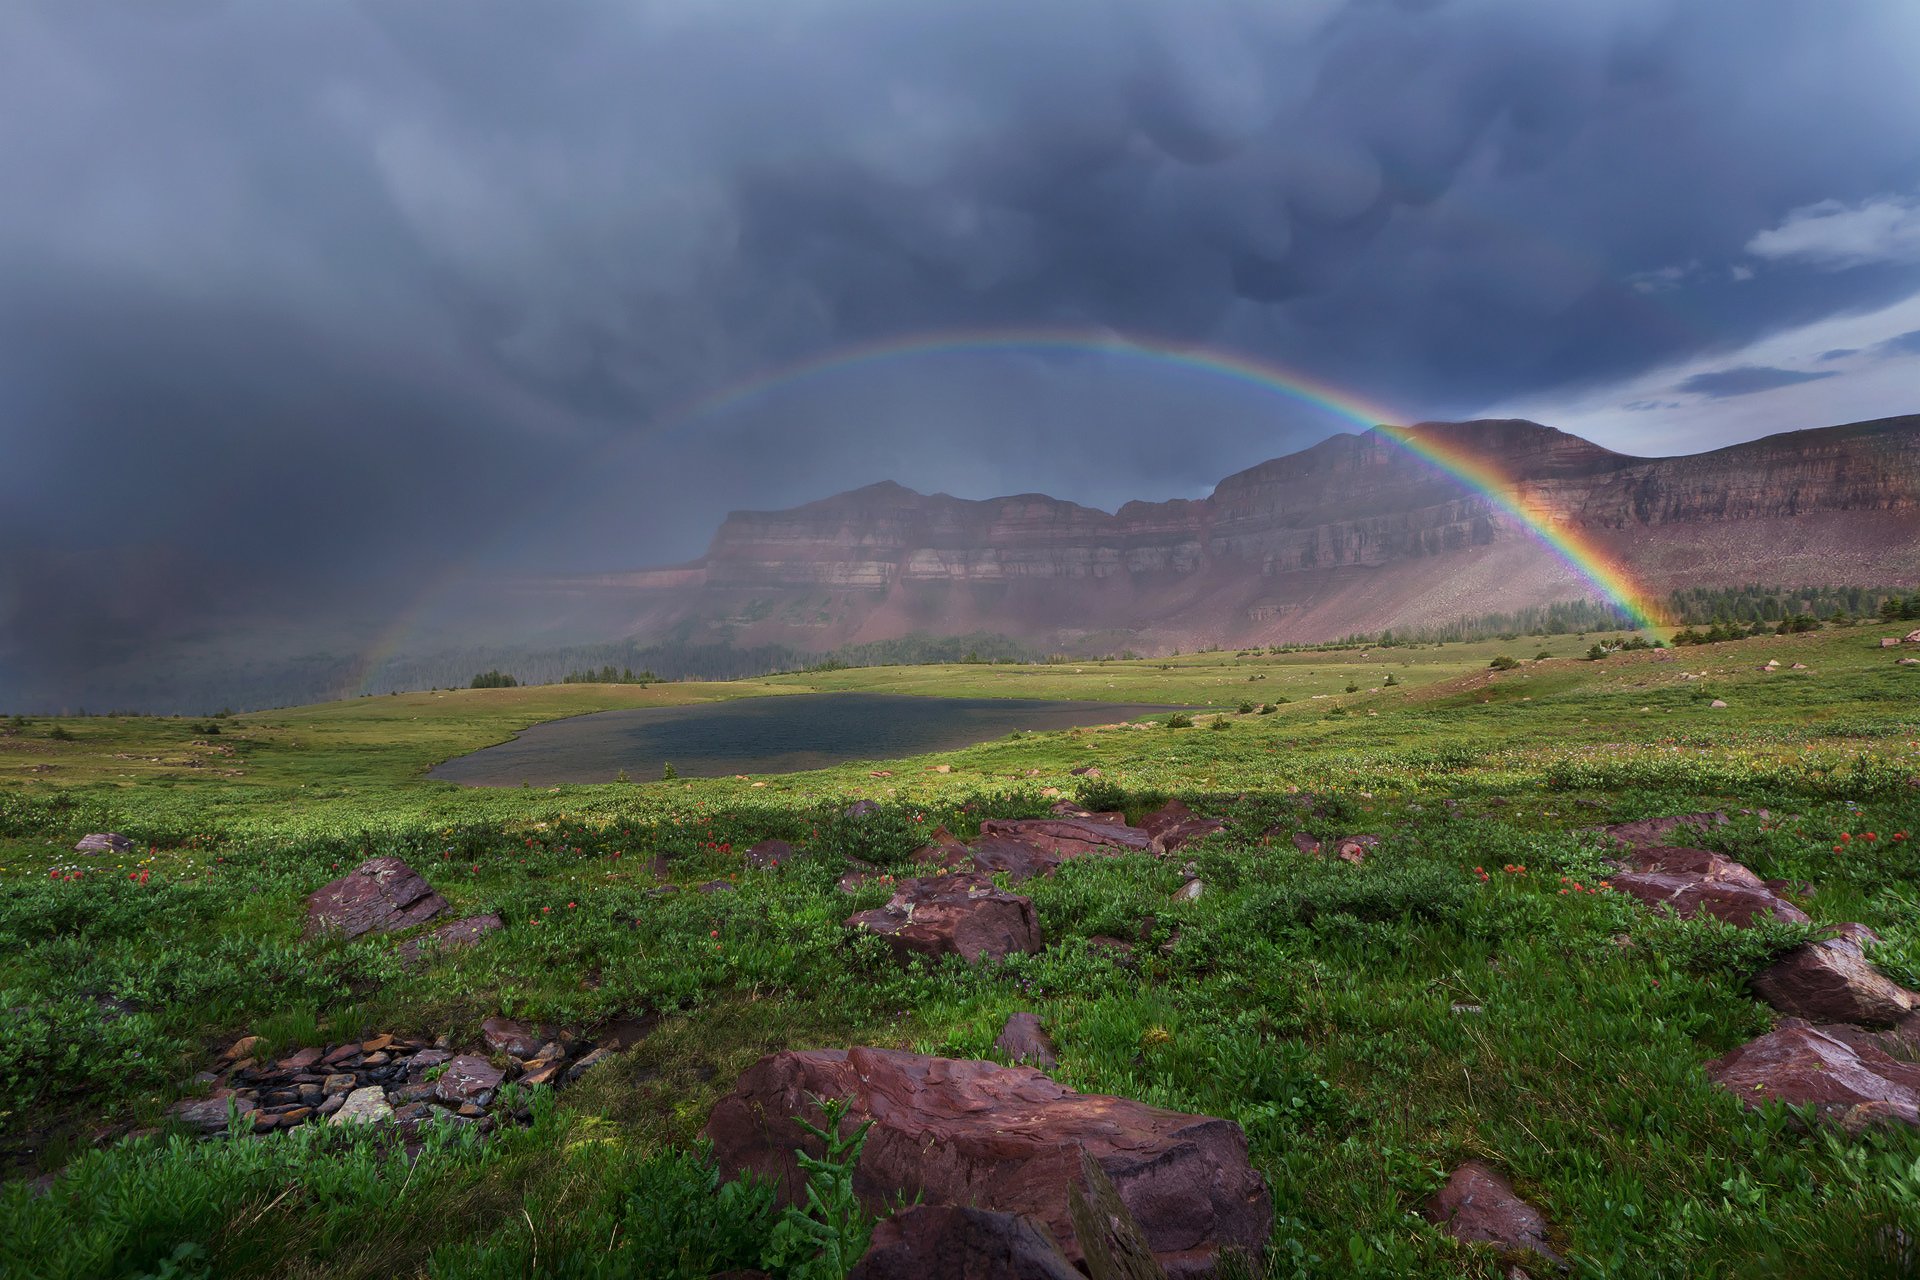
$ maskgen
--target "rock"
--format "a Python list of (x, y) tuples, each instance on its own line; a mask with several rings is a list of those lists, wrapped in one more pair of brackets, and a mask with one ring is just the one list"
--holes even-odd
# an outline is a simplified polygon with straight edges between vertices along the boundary
[(204, 1134), (217, 1134), (227, 1131), (231, 1109), (242, 1115), (250, 1115), (258, 1111), (258, 1105), (253, 1099), (238, 1095), (229, 1096), (186, 1100), (175, 1103), (169, 1110), (169, 1115), (185, 1126)]
[(887, 938), (902, 962), (915, 955), (933, 958), (957, 954), (968, 961), (999, 960), (1012, 953), (1038, 953), (1044, 946), (1039, 921), (1031, 900), (1000, 889), (981, 876), (935, 876), (901, 882), (887, 906), (854, 915), (845, 922), (848, 927), (868, 929)]
[(261, 1044), (261, 1036), (249, 1035), (234, 1041), (221, 1055), (220, 1061), (229, 1063), (253, 1056)]
[(1902, 643), (1916, 645), (1920, 645), (1920, 628), (1905, 635), (1902, 639)]
[(1144, 830), (1091, 816), (1084, 818), (992, 819), (981, 822), (981, 837), (996, 836), (1050, 850), (1059, 861), (1087, 854), (1109, 854), (1132, 851), (1152, 851), (1154, 837)]
[(543, 1039), (538, 1032), (506, 1017), (496, 1015), (484, 1019), (481, 1028), (483, 1041), (492, 1052), (507, 1054), (517, 1059), (529, 1059), (535, 1056)]
[(120, 833), (108, 832), (87, 834), (74, 847), (75, 852), (86, 854), (125, 854), (133, 852), (137, 847), (132, 839)]
[(1850, 1043), (1796, 1018), (1786, 1018), (1772, 1031), (1707, 1064), (1707, 1077), (1752, 1106), (1776, 1100), (1797, 1106), (1811, 1106), (1822, 1116), (1852, 1131), (1891, 1121), (1920, 1125), (1920, 1065), (1901, 1061), (1866, 1042)]
[(361, 864), (347, 875), (326, 884), (308, 897), (308, 936), (336, 930), (350, 939), (371, 932), (390, 932), (420, 924), (445, 911), (447, 904), (419, 875), (397, 857), (376, 857)]
[(384, 1122), (393, 1119), (394, 1113), (385, 1096), (384, 1090), (378, 1084), (355, 1089), (349, 1093), (340, 1107), (328, 1120), (331, 1125)]
[(467, 917), (446, 923), (426, 933), (403, 941), (397, 949), (402, 964), (409, 967), (418, 963), (428, 954), (443, 952), (474, 944), (487, 934), (503, 928), (503, 920), (497, 913)]
[(1556, 1267), (1561, 1261), (1549, 1244), (1546, 1221), (1539, 1211), (1520, 1198), (1506, 1178), (1481, 1160), (1469, 1160), (1456, 1169), (1445, 1185), (1427, 1202), (1422, 1215), (1458, 1240), (1491, 1243), (1504, 1250), (1530, 1250)]
[(1042, 1070), (1049, 1070), (1057, 1066), (1058, 1062), (1053, 1044), (1045, 1032), (1038, 1016), (1030, 1012), (1017, 1012), (1009, 1016), (995, 1042), (995, 1047), (1015, 1062), (1026, 1062)]
[(862, 799), (854, 803), (844, 810), (842, 816), (847, 819), (856, 820), (865, 818), (880, 812), (880, 804), (868, 799)]
[(1765, 882), (1743, 865), (1710, 850), (1655, 845), (1637, 847), (1626, 855), (1625, 862), (1633, 871), (1692, 877), (1708, 881), (1771, 891)]
[(1687, 827), (1703, 833), (1715, 826), (1725, 825), (1729, 820), (1725, 812), (1713, 811), (1649, 818), (1604, 826), (1596, 829), (1614, 842), (1629, 847), (1666, 845), (1666, 837), (1677, 828)]
[(1074, 767), (1068, 772), (1073, 776), (1100, 778), (1102, 774), (1099, 768), (1091, 765)]
[(1292, 837), (1292, 842), (1297, 850), (1301, 853), (1310, 856), (1318, 856), (1321, 851), (1321, 842), (1304, 832), (1295, 832)]
[(1186, 880), (1173, 895), (1175, 901), (1196, 901), (1202, 896), (1205, 890), (1204, 882), (1197, 878)]
[(287, 1057), (279, 1060), (275, 1065), (282, 1071), (299, 1072), (307, 1070), (320, 1062), (323, 1051), (317, 1047), (307, 1047), (299, 1050)]
[(876, 1225), (869, 1250), (848, 1275), (848, 1280), (1083, 1280), (1045, 1227), (1031, 1218), (956, 1205), (914, 1205)]
[(565, 1077), (568, 1082), (576, 1081), (582, 1076), (611, 1057), (615, 1051), (604, 1046), (594, 1050), (577, 1060), (566, 1070)]
[(760, 841), (746, 851), (745, 860), (747, 867), (764, 870), (776, 868), (787, 864), (804, 855), (785, 840), (773, 838)]
[(1892, 1027), (1920, 1006), (1920, 998), (1879, 973), (1865, 958), (1862, 941), (1878, 941), (1877, 936), (1860, 926), (1851, 927), (1858, 932), (1800, 946), (1750, 981), (1755, 994), (1783, 1013), (1813, 1022), (1847, 1023), (1873, 1028)]
[(1142, 818), (1139, 827), (1149, 835), (1153, 851), (1163, 853), (1178, 849), (1189, 843), (1209, 836), (1224, 828), (1224, 822), (1218, 819), (1198, 817), (1182, 802), (1176, 799), (1170, 801), (1160, 809)]
[(329, 1074), (319, 1087), (323, 1096), (350, 1093), (358, 1086), (357, 1076), (349, 1073)]
[(1883, 648), (1894, 648), (1898, 646), (1900, 642), (1897, 638), (1887, 637), (1889, 638), (1882, 638), (1879, 642), (1879, 646)]
[(724, 880), (716, 880), (702, 883), (694, 887), (697, 892), (707, 895), (724, 892), (736, 892), (738, 887), (731, 882)]
[(1033, 1217), (1051, 1231), (1071, 1261), (1081, 1256), (1069, 1216), (1068, 1187), (1077, 1180), (1082, 1147), (1111, 1179), (1159, 1261), (1173, 1276), (1207, 1275), (1223, 1247), (1258, 1253), (1271, 1227), (1271, 1199), (1262, 1179), (1248, 1164), (1244, 1134), (1229, 1120), (1172, 1112), (1127, 1099), (1074, 1093), (1033, 1069), (867, 1048), (776, 1053), (759, 1061), (715, 1107), (706, 1130), (722, 1169), (771, 1177), (790, 1200), (804, 1183), (793, 1149), (820, 1154), (820, 1143), (798, 1127), (798, 1116), (819, 1123), (818, 1097), (850, 1100), (844, 1130), (873, 1120), (854, 1178), (855, 1192), (875, 1210), (899, 1194), (935, 1205), (956, 1205)]
[(1781, 921), (1803, 923), (1810, 919), (1805, 913), (1767, 889), (1687, 875), (1677, 875), (1655, 872), (1626, 872), (1611, 877), (1611, 886), (1649, 905), (1670, 907), (1682, 920), (1703, 914), (1742, 926), (1750, 926), (1756, 918), (1770, 917)]
[(461, 1055), (450, 1060), (446, 1065), (446, 1069), (436, 1082), (435, 1097), (452, 1107), (471, 1102), (483, 1105), (482, 1099), (489, 1100), (502, 1081), (503, 1073), (482, 1058), (472, 1055)]
[(452, 1055), (448, 1050), (437, 1048), (418, 1051), (413, 1055), (408, 1064), (409, 1070), (412, 1074), (418, 1075), (433, 1067), (449, 1061)]
[(1379, 844), (1379, 837), (1368, 834), (1341, 837), (1334, 844), (1335, 853), (1338, 858), (1351, 864), (1358, 865), (1364, 861), (1368, 852)]
[(529, 1068), (525, 1075), (521, 1077), (517, 1083), (528, 1086), (556, 1084), (564, 1072), (566, 1064), (563, 1060), (557, 1061), (537, 1060), (528, 1064)]

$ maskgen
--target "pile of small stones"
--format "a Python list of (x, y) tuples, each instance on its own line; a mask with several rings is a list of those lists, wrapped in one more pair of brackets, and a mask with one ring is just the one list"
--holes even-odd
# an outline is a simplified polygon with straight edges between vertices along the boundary
[(255, 1134), (324, 1121), (333, 1125), (364, 1123), (391, 1126), (398, 1137), (409, 1138), (430, 1118), (490, 1131), (502, 1120), (496, 1103), (503, 1084), (559, 1086), (577, 1079), (617, 1050), (613, 1045), (593, 1047), (564, 1031), (549, 1039), (512, 1020), (496, 1016), (483, 1023), (483, 1038), (491, 1055), (453, 1052), (447, 1035), (433, 1042), (386, 1033), (361, 1041), (305, 1048), (277, 1060), (262, 1058), (262, 1038), (250, 1035), (234, 1042), (221, 1056), (219, 1070), (200, 1073), (194, 1082), (211, 1087), (208, 1095), (175, 1103), (169, 1114), (184, 1127), (212, 1137), (226, 1132), (231, 1111), (250, 1117)]

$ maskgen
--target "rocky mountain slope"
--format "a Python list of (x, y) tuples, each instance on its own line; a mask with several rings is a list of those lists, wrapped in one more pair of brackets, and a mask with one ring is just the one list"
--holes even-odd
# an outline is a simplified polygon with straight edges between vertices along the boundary
[(1401, 437), (1471, 455), (1505, 475), (1522, 510), (1593, 545), (1651, 594), (1696, 585), (1775, 584), (1913, 585), (1920, 580), (1920, 415), (1773, 436), (1700, 455), (1662, 458), (1627, 457), (1552, 428), (1517, 419), (1438, 423), (1344, 435), (1224, 478), (1206, 499), (1129, 503), (1113, 514), (1034, 493), (974, 501), (881, 483), (788, 510), (730, 514), (701, 560), (682, 567), (549, 585), (634, 633), (820, 648), (915, 633), (1001, 632), (1038, 642), (1267, 643), (1405, 626), (1598, 594), (1512, 512), (1409, 447)]

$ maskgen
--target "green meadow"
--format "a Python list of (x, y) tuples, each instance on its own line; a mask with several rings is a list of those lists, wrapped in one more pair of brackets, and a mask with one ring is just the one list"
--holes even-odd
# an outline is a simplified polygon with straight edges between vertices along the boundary
[[(1871, 957), (1890, 977), (1920, 987), (1920, 671), (1878, 644), (1907, 623), (1583, 658), (1593, 637), (1099, 662), (844, 669), (733, 682), (434, 691), (198, 720), (138, 717), (0, 720), (0, 1274), (41, 1277), (704, 1276), (767, 1263), (774, 1211), (753, 1193), (716, 1187), (698, 1139), (712, 1105), (757, 1058), (776, 1049), (867, 1044), (984, 1058), (1009, 1012), (1038, 1012), (1057, 1043), (1063, 1084), (1236, 1120), (1275, 1198), (1266, 1277), (1504, 1277), (1503, 1259), (1444, 1237), (1417, 1209), (1464, 1157), (1507, 1169), (1582, 1278), (1910, 1275), (1920, 1218), (1920, 1132), (1896, 1128), (1847, 1137), (1780, 1106), (1754, 1110), (1706, 1081), (1701, 1064), (1766, 1030), (1775, 1016), (1745, 989), (1749, 977), (1825, 925), (1858, 920), (1882, 936)], [(798, 774), (469, 791), (424, 778), (428, 767), (549, 719), (615, 708), (858, 689), (924, 695), (1094, 699), (1197, 707), (1189, 727), (1149, 721), (1000, 739), (967, 749)], [(471, 1045), (492, 1013), (585, 1030), (622, 1015), (659, 1018), (646, 1039), (561, 1091), (531, 1090), (522, 1123), (489, 1137), (437, 1134), (415, 1161), (371, 1130), (319, 1127), (202, 1142), (173, 1131), (165, 1113), (236, 1037), (258, 1033), (275, 1052), (388, 1032)], [(1041, 815), (1060, 797), (1138, 816), (1173, 797), (1227, 825), (1176, 855), (1077, 859), (1017, 890), (1035, 900), (1048, 946), (998, 964), (902, 967), (842, 921), (887, 899), (888, 886), (835, 887), (851, 859), (900, 875), (938, 826), (969, 837), (985, 818)], [(1609, 891), (1595, 824), (1706, 808), (1733, 819), (1700, 839), (1765, 876), (1801, 882), (1815, 926), (1676, 923)], [(404, 970), (389, 937), (303, 938), (305, 896), (374, 855), (401, 856), (463, 915), (497, 911), (507, 923), (475, 945)], [(1301, 856), (1291, 833), (1380, 837), (1364, 864)], [(778, 836), (817, 855), (770, 871), (746, 868), (741, 851)], [(135, 839), (127, 856), (74, 854), (79, 836), (110, 830)], [(1189, 859), (1207, 888), (1195, 901), (1174, 898)], [(725, 879), (733, 892), (659, 894), (662, 879), (684, 887)], [(780, 1275), (824, 1275), (804, 1258), (767, 1268)]]

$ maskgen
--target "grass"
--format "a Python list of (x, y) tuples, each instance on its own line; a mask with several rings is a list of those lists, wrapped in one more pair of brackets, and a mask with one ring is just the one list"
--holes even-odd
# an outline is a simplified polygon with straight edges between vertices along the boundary
[[(1547, 1215), (1582, 1277), (1900, 1275), (1889, 1232), (1920, 1223), (1920, 1136), (1903, 1130), (1844, 1139), (1777, 1110), (1751, 1112), (1704, 1081), (1700, 1064), (1770, 1025), (1744, 981), (1805, 933), (1661, 922), (1611, 895), (1560, 892), (1601, 875), (1590, 824), (1710, 806), (1736, 815), (1706, 840), (1764, 875), (1812, 882), (1817, 921), (1862, 920), (1886, 938), (1875, 958), (1906, 982), (1920, 971), (1920, 668), (1899, 667), (1864, 628), (1586, 660), (1574, 637), (1420, 649), (1057, 665), (864, 669), (736, 683), (557, 687), (401, 695), (192, 723), (149, 718), (31, 720), (0, 740), (0, 1101), (0, 1273), (42, 1276), (698, 1275), (755, 1262), (774, 1226), (750, 1193), (715, 1194), (697, 1139), (712, 1104), (761, 1053), (865, 1042), (987, 1058), (1008, 1012), (1038, 1011), (1058, 1044), (1065, 1084), (1238, 1120), (1276, 1196), (1269, 1276), (1496, 1276), (1496, 1259), (1451, 1243), (1413, 1212), (1462, 1157), (1493, 1159)], [(1193, 725), (1026, 734), (932, 757), (776, 777), (467, 792), (422, 777), (428, 765), (547, 719), (596, 709), (817, 690), (1111, 699), (1214, 707)], [(252, 1031), (283, 1047), (383, 1030), (472, 1040), (492, 1012), (584, 1027), (620, 1013), (660, 1013), (660, 1026), (636, 1048), (535, 1109), (534, 1124), (483, 1146), (444, 1140), (414, 1168), (372, 1139), (314, 1131), (203, 1144), (162, 1136), (95, 1147), (97, 1130), (154, 1125), (228, 1040)], [(1082, 860), (1029, 885), (1050, 946), (1000, 966), (899, 969), (840, 921), (887, 896), (877, 883), (845, 896), (833, 884), (850, 857), (896, 870), (937, 824), (966, 835), (985, 817), (1039, 814), (1059, 793), (1139, 813), (1172, 795), (1228, 820), (1224, 833), (1189, 851), (1208, 890), (1180, 902), (1178, 860)], [(404, 856), (463, 914), (495, 909), (509, 922), (480, 945), (403, 972), (385, 941), (306, 940), (304, 895), (372, 853)], [(1382, 837), (1365, 865), (1300, 858), (1290, 832)], [(777, 835), (822, 855), (769, 872), (745, 870), (741, 850)], [(681, 885), (731, 877), (737, 893), (652, 896), (656, 856)], [(123, 830), (140, 846), (124, 858), (73, 855), (75, 838)], [(1141, 939), (1130, 958), (1088, 943), (1099, 935)], [(863, 822), (840, 813), (857, 796), (882, 804)], [(45, 1196), (28, 1180), (62, 1168)]]

